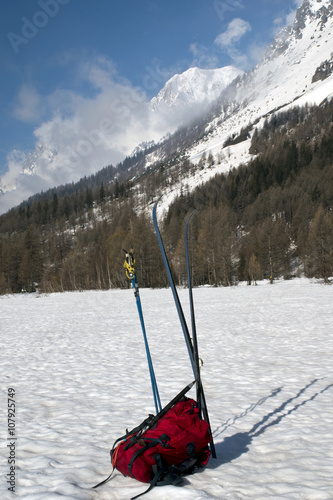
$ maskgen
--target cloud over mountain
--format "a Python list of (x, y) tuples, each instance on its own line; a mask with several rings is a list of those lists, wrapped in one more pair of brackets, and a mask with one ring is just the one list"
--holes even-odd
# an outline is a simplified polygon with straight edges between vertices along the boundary
[[(137, 145), (148, 140), (158, 141), (167, 133), (172, 133), (185, 119), (189, 119), (189, 110), (195, 102), (197, 112), (214, 99), (240, 72), (232, 68), (221, 70), (198, 70), (192, 67), (186, 74), (173, 77), (165, 87), (169, 89), (173, 86), (174, 109), (171, 113), (166, 90), (158, 98), (159, 105), (152, 106), (145, 90), (135, 87), (126, 78), (120, 78), (111, 60), (105, 56), (97, 56), (92, 60), (85, 60), (77, 65), (77, 73), (83, 85), (89, 86), (90, 94), (58, 87), (52, 94), (42, 96), (34, 85), (24, 85), (19, 91), (12, 112), (18, 120), (35, 124), (34, 135), (36, 143), (35, 150), (29, 153), (17, 150), (11, 152), (7, 157), (8, 169), (1, 179), (1, 186), (6, 195), (0, 197), (1, 205), (9, 207), (34, 193), (57, 185), (74, 181), (91, 174), (106, 165), (119, 163), (125, 156), (130, 154)], [(165, 75), (155, 75), (151, 70), (145, 81), (148, 88), (156, 79)]]
[(249, 31), (251, 31), (251, 25), (246, 21), (240, 18), (234, 18), (229, 24), (227, 30), (218, 35), (215, 40), (215, 43), (222, 48), (228, 48), (232, 46), (236, 43)]
[(89, 92), (59, 88), (47, 95), (42, 95), (34, 84), (26, 84), (19, 89), (12, 111), (13, 116), (22, 123), (29, 123), (34, 125), (35, 150), (29, 153), (15, 149), (7, 155), (7, 172), (0, 178), (0, 186), (6, 195), (1, 197), (2, 211), (34, 193), (59, 184), (77, 180), (85, 175), (89, 175), (105, 165), (118, 163), (140, 143), (148, 138), (157, 140), (168, 131), (169, 125), (152, 115), (149, 110), (149, 99), (144, 91), (135, 87), (127, 80), (119, 77), (110, 60), (103, 55), (77, 65), (77, 72), (82, 87), (89, 87)]
[[(135, 86), (125, 78), (121, 77), (112, 60), (104, 55), (85, 56), (67, 53), (58, 61), (54, 61), (54, 66), (62, 64), (73, 67), (71, 86), (64, 84), (46, 93), (33, 82), (25, 83), (18, 91), (11, 113), (21, 122), (34, 125), (35, 150), (28, 153), (14, 147), (7, 157), (8, 171), (0, 178), (0, 188), (5, 194), (0, 197), (1, 212), (13, 206), (34, 193), (61, 184), (78, 180), (82, 177), (94, 173), (109, 164), (116, 164), (143, 142), (161, 139), (167, 132), (171, 133), (181, 124), (202, 112), (241, 71), (229, 66), (215, 70), (192, 68), (171, 78), (163, 87), (166, 77), (166, 72), (159, 69), (158, 63), (155, 68), (147, 67), (140, 87)], [(265, 54), (266, 63), (242, 80), (247, 83), (234, 89), (234, 101), (245, 108), (251, 118), (260, 116), (262, 108), (269, 110), (300, 97), (299, 92), (309, 91), (312, 77), (308, 70), (310, 62), (314, 72), (317, 66), (330, 56), (329, 44), (324, 45), (322, 38), (325, 32), (316, 32), (317, 41), (312, 39), (313, 25), (303, 32), (309, 39), (304, 51), (297, 38), (298, 29), (310, 14), (320, 16), (326, 4), (331, 9), (332, 1), (305, 1), (303, 5), (311, 5), (311, 11), (299, 9), (293, 37), (289, 41), (290, 29), (284, 29), (274, 40)], [(249, 46), (243, 54), (239, 44), (251, 31), (250, 22), (236, 16), (215, 39), (214, 47), (228, 52), (231, 58), (240, 66), (247, 67), (251, 58), (258, 59), (261, 47)], [(205, 47), (196, 41), (189, 48), (194, 60), (210, 66), (214, 63)], [(288, 52), (280, 63), (289, 69), (282, 72), (277, 66), (276, 58), (288, 47)], [(304, 66), (299, 62), (309, 58), (304, 79), (300, 70)], [(164, 87), (154, 99), (150, 101), (152, 91)], [(322, 47), (323, 60), (318, 60), (319, 43)], [(297, 83), (291, 89), (290, 80), (293, 74)], [(294, 0), (292, 7), (299, 5), (299, 0)], [(231, 7), (237, 3), (228, 2)]]

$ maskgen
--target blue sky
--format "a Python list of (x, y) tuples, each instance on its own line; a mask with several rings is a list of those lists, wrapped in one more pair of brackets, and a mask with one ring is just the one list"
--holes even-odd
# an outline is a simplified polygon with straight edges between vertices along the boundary
[[(143, 104), (156, 94), (173, 74), (182, 72), (193, 66), (213, 68), (231, 65), (250, 70), (258, 61), (264, 49), (278, 31), (292, 19), (300, 0), (141, 0), (38, 0), (20, 1), (2, 2), (0, 21), (1, 48), (0, 57), (1, 74), (0, 91), (1, 112), (0, 131), (0, 175), (7, 184), (13, 179), (27, 154), (33, 151), (37, 143), (49, 141), (51, 147), (58, 147), (63, 140), (69, 148), (71, 130), (75, 132), (73, 140), (101, 126), (108, 126), (105, 119), (115, 120), (111, 109), (117, 108), (119, 118), (115, 132), (121, 144), (119, 149), (110, 147), (110, 162), (105, 155), (101, 155), (101, 169), (107, 163), (116, 163), (133, 143), (144, 138), (140, 130), (140, 123), (144, 127), (142, 119), (136, 121), (130, 141), (123, 141), (124, 129), (132, 120), (131, 111), (135, 108), (139, 117)], [(50, 175), (49, 183), (59, 181)], [(120, 118), (120, 110), (126, 111)]]

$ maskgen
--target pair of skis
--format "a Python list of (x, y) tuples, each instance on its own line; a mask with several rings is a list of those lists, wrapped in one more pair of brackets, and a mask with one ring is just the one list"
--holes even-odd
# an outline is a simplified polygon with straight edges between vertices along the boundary
[[(194, 212), (191, 213), (187, 220), (185, 230), (186, 259), (187, 265), (188, 282), (191, 317), (192, 340), (191, 339), (184, 314), (171, 271), (158, 225), (157, 218), (157, 210), (158, 200), (153, 207), (153, 222), (163, 260), (176, 307), (184, 336), (192, 368), (196, 383), (196, 397), (204, 420), (210, 425), (208, 411), (200, 373), (200, 360), (199, 356), (193, 299), (190, 270), (190, 264), (188, 246), (188, 228), (190, 220)], [(126, 254), (124, 265), (127, 277), (131, 280), (134, 291), (144, 339), (149, 369), (156, 411), (157, 415), (161, 410), (161, 404), (156, 381), (145, 328), (138, 285), (136, 277), (134, 256), (132, 251), (127, 252), (124, 250)], [(210, 446), (213, 458), (216, 458), (216, 450), (212, 439)]]
[[(186, 259), (187, 267), (189, 295), (191, 316), (192, 335), (193, 341), (192, 342), (187, 325), (179, 297), (171, 271), (158, 225), (157, 218), (157, 210), (158, 200), (153, 207), (153, 222), (164, 264), (167, 273), (168, 279), (173, 295), (174, 300), (177, 310), (187, 348), (192, 368), (196, 382), (197, 396), (197, 401), (201, 410), (204, 420), (210, 425), (210, 423), (207, 406), (200, 373), (200, 364), (194, 309), (190, 270), (190, 266), (188, 246), (188, 228), (190, 220), (194, 212), (191, 213), (187, 220), (185, 230)], [(212, 438), (210, 445), (213, 458), (216, 458), (216, 452), (214, 443)]]

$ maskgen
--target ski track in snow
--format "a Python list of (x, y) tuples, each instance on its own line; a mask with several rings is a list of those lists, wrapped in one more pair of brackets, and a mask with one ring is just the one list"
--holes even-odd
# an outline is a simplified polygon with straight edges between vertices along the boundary
[[(231, 288), (197, 288), (194, 292), (200, 355), (204, 362), (202, 375), (218, 458), (212, 459), (204, 470), (183, 480), (183, 486), (155, 488), (143, 498), (182, 500), (216, 499), (235, 500), (333, 500), (333, 371), (332, 310), (333, 288), (305, 279), (281, 281), (271, 285), (263, 281), (257, 287), (241, 285)], [(1, 322), (1, 425), (2, 433), (0, 498), (5, 499), (73, 499), (86, 500), (127, 499), (145, 490), (147, 486), (117, 473), (109, 483), (96, 490), (90, 488), (110, 474), (109, 452), (114, 440), (154, 411), (154, 407), (141, 329), (132, 290), (113, 290), (97, 292), (6, 296), (0, 298)], [(193, 378), (186, 348), (170, 289), (154, 290), (144, 289), (140, 292), (148, 337), (161, 399), (164, 405)], [(16, 390), (16, 493), (7, 490), (6, 476), (8, 472), (7, 393), (8, 386)], [(184, 289), (178, 291), (188, 318), (188, 292)]]

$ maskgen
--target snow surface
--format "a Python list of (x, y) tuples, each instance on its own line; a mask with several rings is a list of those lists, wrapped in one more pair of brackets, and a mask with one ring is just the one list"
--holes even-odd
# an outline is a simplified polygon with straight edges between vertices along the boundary
[[(204, 362), (202, 374), (218, 458), (212, 459), (203, 471), (184, 480), (183, 486), (155, 488), (143, 498), (164, 500), (239, 499), (272, 500), (331, 500), (333, 496), (333, 368), (332, 309), (333, 287), (302, 279), (271, 284), (262, 281), (257, 287), (241, 285), (231, 288), (200, 288), (194, 290), (200, 354)], [(96, 490), (90, 488), (110, 474), (109, 451), (115, 439), (142, 421), (154, 408), (142, 335), (132, 290), (106, 291), (44, 295), (18, 295), (1, 297), (1, 426), (2, 430), (0, 498), (105, 500), (110, 499), (127, 499), (145, 490), (145, 485), (117, 473), (109, 483)], [(166, 403), (193, 379), (186, 349), (170, 289), (152, 290), (143, 288), (141, 295), (147, 331), (162, 403)], [(7, 423), (7, 387), (15, 388), (17, 416), (16, 469), (17, 481), (15, 493), (8, 491), (5, 476), (8, 472)], [(188, 317), (188, 291), (183, 289), (178, 292)]]

